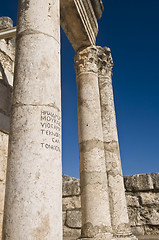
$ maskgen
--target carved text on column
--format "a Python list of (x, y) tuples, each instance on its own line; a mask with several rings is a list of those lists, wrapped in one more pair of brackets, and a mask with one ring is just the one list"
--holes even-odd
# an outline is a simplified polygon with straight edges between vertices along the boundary
[(41, 111), (41, 133), (44, 138), (45, 136), (46, 141), (42, 142), (41, 143), (41, 147), (47, 149), (49, 149), (55, 151), (60, 152), (61, 134), (61, 116), (56, 113), (55, 113), (48, 111)]

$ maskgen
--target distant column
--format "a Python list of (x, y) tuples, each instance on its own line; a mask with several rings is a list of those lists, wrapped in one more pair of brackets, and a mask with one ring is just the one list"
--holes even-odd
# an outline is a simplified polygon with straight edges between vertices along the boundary
[(78, 112), (79, 143), (80, 167), (81, 193), (82, 228), (81, 239), (111, 239), (111, 224), (109, 208), (109, 204), (106, 173), (102, 128), (101, 115), (100, 100), (98, 82), (98, 64), (97, 49), (94, 45), (78, 52), (75, 58), (75, 66), (77, 77)]
[(103, 130), (103, 134), (105, 154), (107, 173), (108, 181), (109, 195), (111, 218), (113, 232), (115, 239), (124, 239), (128, 240), (132, 239), (136, 239), (132, 234), (130, 228), (126, 201), (121, 164), (119, 147), (118, 140), (118, 136), (117, 132), (115, 111), (112, 84), (112, 72), (113, 62), (111, 54), (110, 49), (106, 47), (104, 48), (98, 46), (99, 68), (99, 87), (101, 106), (101, 111)]
[(7, 170), (7, 178), (4, 219), (3, 234), (3, 240), (45, 239), (50, 240), (62, 240), (62, 181), (61, 158), (61, 97), (60, 74), (60, 21), (59, 0), (54, 1), (46, 0), (19, 0), (19, 6), (16, 49), (15, 72), (13, 92), (13, 102), (11, 116), (11, 123), (9, 145), (9, 154)]

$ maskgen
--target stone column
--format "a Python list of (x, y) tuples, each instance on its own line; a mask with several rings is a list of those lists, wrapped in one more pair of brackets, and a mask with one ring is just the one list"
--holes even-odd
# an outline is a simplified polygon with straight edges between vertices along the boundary
[(128, 240), (132, 239), (136, 239), (132, 234), (130, 228), (126, 202), (124, 185), (123, 181), (123, 177), (121, 165), (119, 148), (116, 121), (114, 102), (112, 84), (112, 72), (113, 62), (111, 54), (110, 49), (106, 47), (104, 48), (98, 46), (99, 68), (99, 86), (101, 106), (101, 112), (103, 129), (103, 133), (105, 154), (107, 173), (108, 181), (109, 195), (111, 218), (113, 232), (115, 239), (120, 239), (120, 240), (124, 239)]
[(61, 159), (61, 97), (60, 74), (60, 26), (59, 1), (47, 0), (19, 0), (19, 6), (16, 49), (15, 74), (13, 92), (13, 102), (11, 116), (11, 121), (9, 145), (9, 154), (7, 170), (7, 178), (4, 219), (3, 234), (3, 240), (41, 239), (54, 240), (62, 240), (62, 182)]
[(80, 165), (81, 194), (82, 216), (82, 228), (81, 239), (111, 239), (111, 224), (109, 206), (109, 202), (107, 190), (107, 178), (105, 172), (106, 171), (105, 162), (103, 139), (101, 116), (100, 102), (98, 82), (98, 66), (97, 49), (94, 45), (78, 52), (75, 58), (75, 66), (77, 77), (78, 112), (79, 143)]

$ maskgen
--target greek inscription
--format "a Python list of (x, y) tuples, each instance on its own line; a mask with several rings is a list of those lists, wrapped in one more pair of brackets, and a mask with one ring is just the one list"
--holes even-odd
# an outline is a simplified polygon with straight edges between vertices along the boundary
[(54, 151), (59, 152), (61, 151), (60, 147), (61, 137), (61, 117), (54, 113), (49, 111), (41, 111), (41, 133), (43, 137), (45, 137), (46, 140), (47, 138), (47, 142), (43, 142), (41, 143), (41, 147), (45, 149), (49, 149)]
[(42, 143), (41, 142), (42, 148), (54, 150), (60, 152), (60, 147), (48, 144)]

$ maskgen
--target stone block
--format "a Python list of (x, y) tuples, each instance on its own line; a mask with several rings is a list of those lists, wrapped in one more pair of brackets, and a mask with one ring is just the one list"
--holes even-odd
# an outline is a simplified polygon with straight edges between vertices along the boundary
[[(159, 228), (158, 226), (146, 225), (145, 227), (144, 225), (145, 235), (151, 235), (155, 237), (155, 236), (156, 234), (157, 236), (156, 237), (158, 237), (158, 238), (155, 239), (155, 238), (153, 239), (157, 240), (159, 239)], [(146, 239), (149, 240), (154, 238), (148, 238), (150, 239)]]
[(131, 228), (132, 232), (135, 236), (139, 236), (144, 235), (144, 230), (143, 226), (135, 226)]
[(69, 239), (70, 240), (79, 238), (81, 234), (81, 230), (79, 229), (75, 229), (69, 228), (65, 226), (63, 228), (63, 237)]
[(144, 192), (142, 193), (140, 193), (141, 203), (143, 206), (149, 206), (153, 205), (151, 206), (155, 205), (158, 206), (159, 204), (159, 193)]
[(158, 226), (159, 224), (159, 209), (152, 209), (149, 217), (149, 223), (150, 225), (154, 225)]
[(153, 182), (151, 176), (151, 174), (140, 174), (142, 175), (137, 174), (139, 175), (128, 176), (124, 178), (124, 180), (126, 191), (130, 192), (133, 191), (131, 192), (145, 191), (149, 191), (154, 189)]
[(137, 208), (128, 207), (128, 214), (129, 218), (130, 226), (133, 227), (140, 225), (138, 222), (140, 218), (139, 209)]
[(137, 225), (152, 225), (156, 226), (159, 225), (159, 213), (158, 209), (151, 208), (147, 207), (142, 207), (141, 209), (140, 207), (139, 213), (137, 217), (137, 221), (138, 221)]
[(63, 197), (76, 196), (80, 195), (80, 180), (75, 178), (70, 177), (65, 175), (63, 175)]
[(135, 207), (139, 207), (140, 206), (138, 197), (130, 195), (126, 195), (127, 206)]
[(79, 210), (74, 210), (70, 211), (67, 211), (66, 222), (66, 226), (72, 228), (81, 228), (81, 211)]
[(62, 199), (63, 205), (63, 211), (68, 210), (74, 209), (78, 209), (81, 208), (81, 200), (80, 196), (74, 196), (72, 197), (65, 197)]
[(151, 175), (153, 182), (153, 183), (155, 190), (159, 190), (159, 173), (152, 173)]

